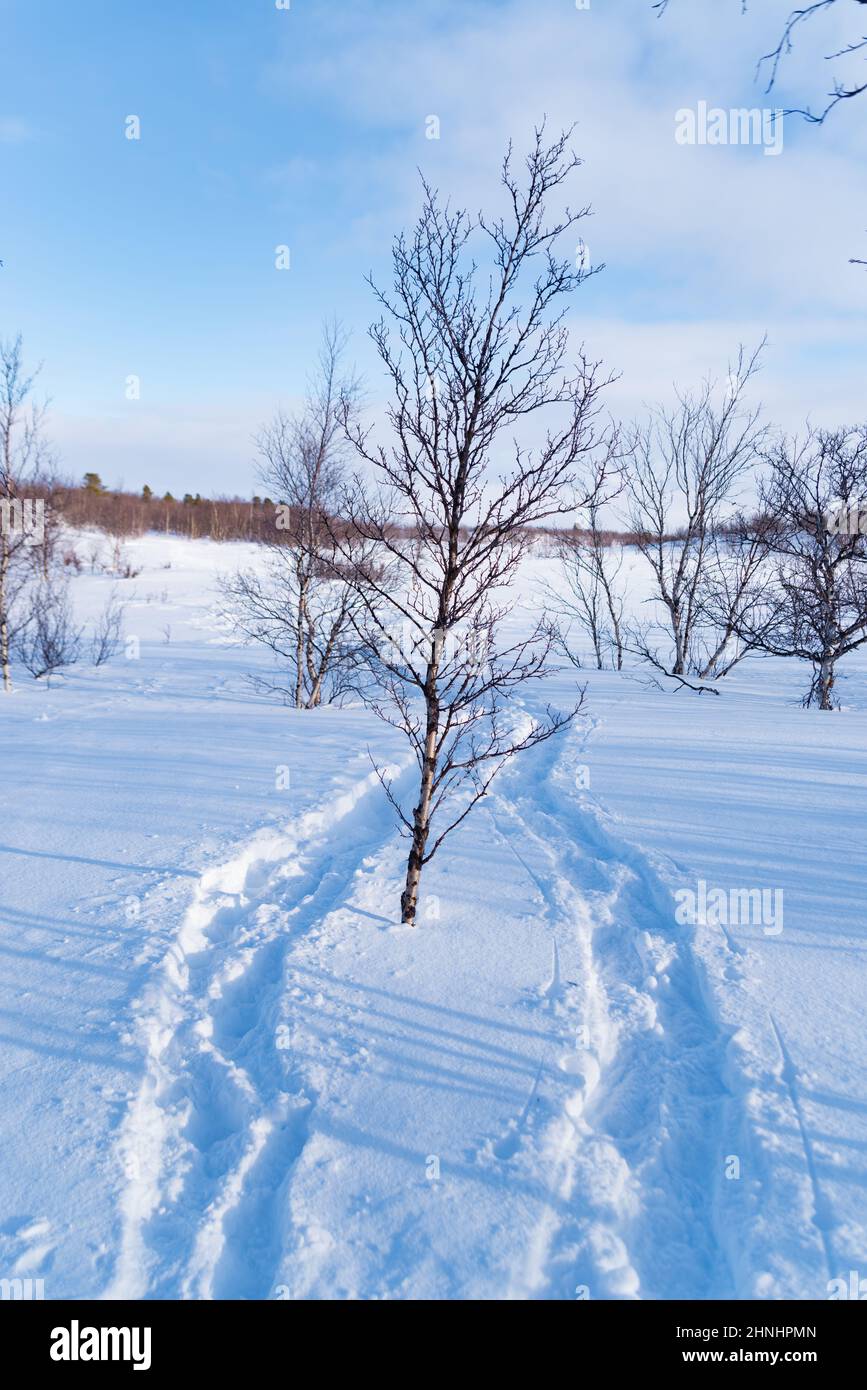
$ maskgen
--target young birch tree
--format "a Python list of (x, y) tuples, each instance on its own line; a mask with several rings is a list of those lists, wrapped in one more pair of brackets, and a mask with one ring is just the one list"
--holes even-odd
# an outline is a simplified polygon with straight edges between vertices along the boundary
[(331, 530), (345, 482), (346, 422), (352, 417), (359, 391), (355, 379), (341, 370), (347, 337), (336, 323), (325, 326), (317, 367), (301, 409), (292, 416), (280, 411), (258, 437), (261, 481), (280, 501), (273, 513), (273, 528), (263, 541), (269, 555), (265, 573), (248, 568), (222, 583), (227, 612), (237, 631), (267, 647), (288, 670), (288, 678), (256, 679), (260, 686), (281, 692), (296, 709), (312, 709), (347, 692), (357, 674), (358, 650), (350, 618), (358, 592), (346, 579), (346, 565), (361, 569), (365, 542), (359, 537), (346, 538), (339, 551)]
[(756, 647), (744, 635), (746, 628), (760, 610), (771, 584), (767, 562), (769, 538), (773, 522), (765, 514), (749, 520), (741, 516), (713, 537), (698, 596), (699, 628), (695, 652), (697, 673), (701, 680), (718, 679), (727, 674)]
[(393, 289), (376, 293), (384, 314), (370, 332), (390, 381), (390, 445), (375, 445), (359, 425), (349, 430), (355, 447), (380, 484), (376, 492), (357, 487), (349, 507), (356, 532), (372, 539), (388, 564), (381, 578), (358, 583), (365, 607), (355, 624), (378, 683), (372, 706), (410, 740), (420, 775), (411, 811), (401, 806), (385, 773), (379, 773), (410, 843), (400, 914), (404, 923), (415, 923), (422, 869), (487, 791), (504, 762), (564, 729), (578, 709), (530, 714), (519, 705), (521, 688), (546, 674), (555, 639), (544, 613), (526, 637), (503, 636), (503, 623), (513, 606), (516, 572), (531, 543), (528, 527), (589, 504), (604, 484), (610, 440), (597, 423), (599, 393), (606, 382), (581, 350), (573, 367), (567, 361), (566, 299), (593, 271), (558, 257), (556, 244), (587, 212), (566, 210), (548, 222), (545, 208), (581, 162), (568, 150), (568, 133), (548, 144), (540, 128), (520, 180), (509, 149), (501, 169), (506, 212), (494, 218), (454, 209), (425, 183), (422, 212), (413, 233), (399, 235), (393, 246)]
[(696, 649), (703, 585), (714, 558), (713, 538), (744, 474), (755, 464), (767, 433), (760, 421), (760, 408), (747, 408), (742, 397), (757, 368), (764, 342), (750, 356), (741, 348), (721, 400), (717, 401), (714, 381), (706, 380), (698, 392), (679, 393), (675, 409), (658, 408), (647, 424), (636, 429), (626, 467), (628, 525), (637, 536), (636, 545), (653, 572), (656, 599), (665, 613), (671, 648), (668, 657), (654, 650), (646, 629), (632, 633), (631, 643), (637, 651), (659, 669), (676, 678), (701, 669)]
[(624, 606), (625, 600), (620, 578), (624, 560), (622, 547), (600, 527), (598, 503), (593, 502), (589, 509), (589, 526), (567, 532), (557, 543), (568, 588), (567, 595), (557, 595), (557, 608), (567, 619), (575, 621), (592, 643), (597, 669), (603, 670), (609, 657), (613, 668), (622, 671), (625, 639)]
[(767, 544), (772, 570), (771, 583), (758, 606), (749, 610), (738, 624), (742, 637), (767, 654), (797, 657), (812, 664), (813, 677), (803, 703), (826, 711), (836, 708), (835, 689), (837, 666), (842, 658), (867, 642), (867, 425), (856, 428), (810, 432), (803, 441), (782, 441), (769, 456), (770, 471), (762, 493), (763, 508), (772, 523), (767, 527)]

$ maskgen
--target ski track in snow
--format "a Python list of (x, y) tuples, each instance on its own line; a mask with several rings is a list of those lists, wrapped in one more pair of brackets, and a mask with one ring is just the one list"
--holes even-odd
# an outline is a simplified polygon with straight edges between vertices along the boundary
[[(544, 1213), (530, 1243), (527, 1261), (513, 1279), (512, 1296), (595, 1297), (730, 1297), (734, 1294), (726, 1257), (716, 1238), (716, 1192), (723, 1161), (719, 1132), (720, 1102), (729, 1094), (723, 1077), (726, 1039), (706, 1010), (688, 943), (676, 940), (671, 897), (642, 853), (606, 832), (569, 784), (569, 766), (580, 750), (553, 751), (544, 775), (520, 781), (500, 797), (499, 829), (542, 895), (556, 964), (569, 944), (577, 979), (557, 989), (550, 1002), (577, 1043), (560, 1054), (555, 1063), (576, 1085), (551, 1122), (540, 1146), (559, 1202)], [(545, 877), (530, 868), (517, 845), (535, 842), (550, 867)], [(576, 1214), (564, 1221), (557, 1213), (565, 1202)]]
[(833, 1218), (818, 1179), (816, 1159), (805, 1118), (798, 1087), (797, 1071), (776, 1018), (770, 1014), (770, 1023), (779, 1048), (781, 1061), (780, 1078), (787, 1091), (796, 1120), (812, 1194), (812, 1220), (821, 1240), (829, 1280), (833, 1279), (840, 1266), (835, 1257), (831, 1232), (833, 1228)]
[(365, 854), (391, 833), (373, 772), (320, 809), (303, 815), (295, 831), (260, 835), (244, 846), (237, 856), (203, 874), (177, 937), (138, 1009), (138, 1026), (146, 1054), (146, 1075), (124, 1125), (119, 1148), (127, 1183), (122, 1197), (120, 1258), (107, 1298), (267, 1297), (278, 1256), (274, 1212), (293, 1164), (304, 1145), (309, 1115), (317, 1099), (298, 1077), (287, 1080), (281, 1059), (278, 1018), (284, 985), (282, 962), (294, 938), (322, 920), (343, 898)]
[[(504, 774), (486, 817), (536, 890), (551, 944), (550, 980), (526, 983), (545, 1022), (542, 1051), (523, 1106), (504, 1130), (478, 1145), (475, 1162), (488, 1150), (508, 1189), (511, 1174), (543, 1195), (521, 1208), (526, 1220), (501, 1298), (737, 1298), (719, 1199), (724, 1157), (722, 1110), (731, 1099), (726, 1057), (731, 1031), (715, 1020), (705, 1000), (690, 940), (674, 923), (672, 896), (649, 859), (606, 827), (590, 799), (570, 784), (584, 742), (574, 734), (523, 771), (520, 762)], [(379, 871), (397, 835), (374, 773), (284, 833), (261, 834), (226, 863), (203, 874), (178, 936), (138, 1010), (147, 1061), (145, 1079), (127, 1117), (119, 1146), (125, 1174), (120, 1255), (108, 1297), (270, 1297), (297, 1237), (291, 1228), (293, 1174), (310, 1135), (325, 1052), (316, 1065), (281, 1052), (281, 1035), (291, 1033), (292, 1001), (287, 999), (287, 955), (303, 935), (315, 944), (365, 864)], [(388, 1285), (412, 1293), (412, 1266)], [(783, 1042), (778, 1034), (786, 1082), (793, 1089)], [(738, 972), (734, 948), (727, 970)]]

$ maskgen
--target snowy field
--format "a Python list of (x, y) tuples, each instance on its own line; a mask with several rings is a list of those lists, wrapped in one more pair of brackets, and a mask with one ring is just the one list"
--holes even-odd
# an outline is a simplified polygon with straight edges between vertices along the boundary
[[(807, 674), (796, 662), (745, 662), (721, 683), (721, 697), (649, 690), (639, 671), (586, 673), (586, 712), (568, 733), (517, 759), (424, 875), (418, 928), (396, 926), (405, 848), (368, 760), (368, 745), (410, 785), (406, 747), (361, 706), (296, 713), (253, 692), (244, 676), (265, 658), (228, 642), (215, 617), (215, 576), (252, 560), (250, 548), (149, 536), (126, 547), (139, 575), (120, 584), (130, 647), (99, 670), (81, 664), (49, 690), (19, 672), (15, 694), (1, 703), (0, 984), (0, 1277), (43, 1278), (47, 1298), (827, 1298), (835, 1280), (867, 1275), (867, 1063), (864, 1052), (867, 729), (867, 666), (862, 655), (843, 662), (840, 714), (800, 709)], [(716, 891), (772, 905), (758, 920), (684, 921), (678, 903)], [(81, 616), (100, 610), (113, 581), (83, 572), (73, 583)], [(570, 669), (532, 697), (568, 704), (577, 676)], [(522, 584), (526, 608), (556, 562), (537, 557)]]

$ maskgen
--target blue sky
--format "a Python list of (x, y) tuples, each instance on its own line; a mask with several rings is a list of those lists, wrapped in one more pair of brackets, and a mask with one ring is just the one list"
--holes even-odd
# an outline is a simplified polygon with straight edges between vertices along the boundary
[[(294, 0), (288, 12), (268, 0), (82, 0), (0, 0), (5, 69), (0, 94), (0, 157), (4, 194), (0, 233), (0, 334), (23, 333), (30, 358), (45, 361), (40, 384), (52, 400), (51, 434), (67, 473), (94, 467), (112, 484), (247, 495), (256, 489), (251, 436), (278, 404), (291, 405), (303, 386), (323, 317), (338, 314), (350, 330), (375, 417), (382, 382), (364, 334), (374, 309), (364, 274), (387, 278), (389, 238), (418, 210), (418, 168), (473, 208), (496, 198), (497, 168), (507, 137), (521, 146), (544, 111), (553, 126), (577, 121), (574, 146), (585, 159), (573, 196), (596, 210), (586, 234), (593, 261), (607, 270), (581, 290), (571, 317), (576, 337), (620, 375), (610, 408), (626, 414), (709, 371), (722, 374), (739, 341), (771, 337), (760, 391), (772, 416), (792, 428), (802, 419), (863, 418), (867, 273), (847, 265), (849, 255), (867, 254), (866, 101), (817, 130), (788, 120), (782, 155), (769, 159), (760, 148), (683, 148), (674, 141), (675, 111), (703, 100), (724, 107), (773, 104), (751, 80), (754, 64), (789, 5), (772, 0), (743, 20), (736, 0), (678, 0), (664, 20), (654, 18), (649, 0), (593, 0), (585, 12), (569, 0), (420, 0), (410, 6), (386, 0)], [(787, 68), (780, 99), (823, 91), (812, 44), (799, 47)], [(291, 247), (292, 270), (275, 270), (274, 249)], [(433, 113), (440, 120), (440, 140), (425, 139), (425, 121)], [(141, 400), (125, 400), (126, 378), (141, 379)], [(124, 138), (129, 115), (141, 119), (141, 140)]]

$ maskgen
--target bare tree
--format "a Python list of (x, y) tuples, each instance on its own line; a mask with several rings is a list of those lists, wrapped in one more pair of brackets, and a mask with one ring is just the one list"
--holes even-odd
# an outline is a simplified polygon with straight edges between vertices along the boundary
[[(768, 74), (767, 91), (773, 91), (784, 59), (790, 54), (801, 31), (813, 20), (834, 10), (846, 8), (854, 17), (853, 5), (867, 7), (867, 0), (806, 0), (802, 5), (791, 10), (782, 27), (779, 40), (772, 50), (759, 60), (758, 70)], [(825, 106), (818, 112), (813, 112), (809, 106), (788, 110), (786, 114), (800, 115), (813, 124), (822, 124), (830, 113), (841, 103), (862, 95), (867, 89), (867, 80), (843, 79), (835, 75)], [(852, 38), (839, 49), (822, 55), (824, 62), (840, 62), (867, 49), (867, 35), (853, 30)], [(672, 0), (655, 0), (654, 7), (661, 16), (668, 8)], [(740, 0), (742, 13), (748, 13), (748, 0)]]
[(595, 500), (589, 506), (589, 526), (585, 529), (576, 528), (558, 537), (558, 553), (562, 561), (569, 591), (568, 596), (557, 595), (553, 601), (560, 615), (577, 622), (592, 643), (597, 669), (603, 670), (609, 657), (615, 670), (622, 670), (624, 650), (624, 597), (619, 579), (623, 565), (623, 547), (614, 548), (614, 539), (602, 530), (599, 523), (599, 505)]
[(756, 647), (744, 634), (767, 595), (770, 583), (767, 561), (769, 533), (773, 523), (764, 513), (749, 521), (741, 517), (713, 536), (698, 593), (699, 631), (696, 644), (699, 676), (702, 680), (717, 679), (726, 675)]
[(735, 365), (729, 371), (727, 388), (718, 403), (716, 383), (707, 378), (698, 392), (678, 393), (675, 409), (657, 408), (646, 425), (636, 428), (626, 464), (626, 493), (630, 528), (636, 535), (636, 545), (654, 573), (655, 599), (664, 609), (670, 642), (670, 655), (661, 654), (652, 646), (652, 625), (636, 625), (630, 633), (630, 646), (659, 669), (677, 678), (700, 669), (695, 643), (701, 611), (702, 586), (714, 557), (713, 538), (744, 474), (755, 464), (766, 436), (766, 427), (760, 423), (760, 407), (747, 408), (743, 400), (746, 387), (758, 369), (763, 343), (750, 355), (741, 348)]
[(339, 697), (352, 688), (358, 666), (358, 645), (350, 619), (358, 600), (356, 588), (347, 579), (346, 566), (362, 568), (363, 538), (345, 536), (339, 550), (331, 529), (346, 481), (346, 422), (354, 417), (359, 394), (358, 382), (341, 369), (347, 338), (337, 323), (325, 326), (317, 369), (300, 412), (292, 417), (280, 411), (258, 437), (262, 481), (280, 500), (262, 540), (269, 554), (265, 573), (248, 569), (224, 582), (223, 590), (229, 615), (237, 631), (271, 649), (289, 678), (256, 678), (258, 685), (280, 693), (297, 708), (311, 709)]
[(68, 582), (61, 576), (52, 575), (48, 581), (40, 578), (29, 593), (27, 618), (16, 634), (15, 655), (35, 679), (46, 678), (49, 688), (52, 675), (76, 662), (80, 654), (82, 630), (75, 624), (69, 597)]
[(121, 644), (123, 623), (125, 609), (119, 600), (116, 589), (113, 589), (103, 610), (97, 619), (91, 636), (90, 655), (92, 663), (96, 668), (109, 661), (114, 655)]
[[(568, 150), (568, 133), (547, 146), (540, 128), (519, 183), (509, 149), (501, 169), (507, 212), (492, 219), (453, 208), (425, 183), (422, 212), (414, 231), (394, 240), (392, 291), (374, 289), (384, 314), (370, 331), (389, 378), (391, 445), (375, 444), (359, 425), (349, 427), (350, 438), (379, 483), (376, 494), (357, 486), (349, 506), (355, 531), (373, 539), (387, 563), (381, 577), (366, 575), (358, 585), (364, 611), (354, 621), (378, 682), (373, 708), (406, 736), (417, 758), (419, 781), (412, 811), (402, 808), (385, 773), (379, 772), (410, 845), (401, 905), (402, 922), (414, 924), (422, 869), (483, 796), (507, 760), (564, 729), (578, 709), (531, 715), (517, 703), (520, 690), (548, 671), (555, 635), (543, 614), (525, 640), (502, 640), (501, 623), (515, 602), (508, 589), (532, 540), (528, 526), (588, 504), (601, 488), (611, 441), (596, 427), (597, 397), (606, 382), (581, 350), (575, 367), (568, 366), (563, 299), (593, 272), (556, 257), (556, 240), (586, 215), (586, 209), (546, 221), (546, 204), (580, 163)], [(542, 415), (547, 431), (531, 443), (517, 437)], [(496, 473), (491, 463), (508, 447), (512, 465)], [(578, 482), (577, 470), (590, 464), (591, 478)]]
[(34, 527), (28, 523), (27, 510), (35, 505), (35, 499), (22, 497), (24, 483), (35, 479), (46, 457), (43, 427), (47, 407), (31, 401), (33, 386), (39, 368), (28, 374), (24, 367), (22, 338), (19, 334), (14, 340), (0, 342), (0, 667), (5, 692), (11, 691), (11, 651), (13, 639), (13, 600), (20, 595), (27, 579), (19, 572), (34, 541)]
[(811, 663), (814, 674), (803, 704), (826, 710), (835, 708), (834, 690), (837, 662), (867, 640), (867, 425), (852, 429), (810, 432), (803, 441), (783, 441), (769, 454), (770, 474), (763, 490), (763, 506), (774, 522), (767, 530), (767, 544), (773, 568), (772, 584), (761, 604), (739, 623), (739, 632), (759, 650), (779, 656), (794, 656)]

